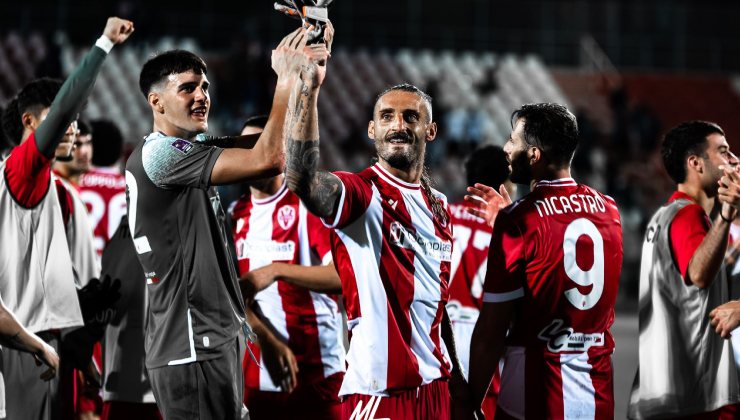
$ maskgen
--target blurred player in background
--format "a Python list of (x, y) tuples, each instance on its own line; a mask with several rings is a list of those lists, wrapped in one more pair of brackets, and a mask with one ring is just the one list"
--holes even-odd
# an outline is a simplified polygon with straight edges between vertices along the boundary
[(94, 238), (96, 250), (99, 257), (104, 247), (115, 232), (122, 216), (126, 214), (125, 179), (119, 166), (123, 143), (123, 137), (118, 127), (113, 122), (105, 120), (91, 121), (91, 133), (88, 139), (80, 140), (83, 146), (88, 145), (89, 156), (79, 162), (84, 168), (77, 184), (82, 199), (87, 206), (91, 222), (94, 227)]
[(145, 367), (145, 348), (144, 344), (146, 312), (146, 280), (134, 246), (126, 217), (122, 217), (118, 228), (108, 242), (102, 256), (102, 276), (121, 279), (121, 297), (116, 306), (115, 314), (106, 329), (103, 343), (104, 359), (103, 401), (102, 420), (161, 420)]
[(737, 164), (737, 158), (732, 154), (724, 132), (717, 124), (703, 121), (689, 121), (676, 126), (666, 134), (661, 149), (665, 169), (676, 184), (676, 189), (669, 201), (656, 212), (649, 223), (644, 237), (640, 281), (640, 308), (639, 364), (630, 399), (629, 418), (682, 417), (708, 419), (735, 418), (739, 415), (736, 404), (740, 401), (740, 384), (731, 344), (715, 333), (710, 322), (714, 323), (712, 309), (730, 300), (724, 256), (728, 247), (730, 227), (740, 205), (739, 178), (732, 167)]
[(496, 418), (538, 418), (593, 419), (613, 418), (614, 406), (611, 356), (615, 344), (609, 329), (613, 322), (623, 252), (621, 223), (615, 200), (585, 185), (576, 183), (570, 176), (570, 166), (578, 141), (578, 129), (575, 117), (562, 104), (526, 104), (512, 114), (512, 134), (504, 147), (511, 167), (511, 182), (530, 185), (532, 191), (497, 214), (493, 231), (481, 311), (473, 333), (470, 352), (470, 384), (472, 392), (472, 410), (480, 407), (500, 359), (504, 360), (496, 412)]
[[(65, 228), (72, 204), (71, 200), (57, 184), (50, 170), (54, 158), (69, 159), (76, 136), (76, 117), (90, 93), (105, 58), (114, 45), (124, 42), (134, 30), (132, 22), (109, 17), (102, 35), (61, 87), (59, 83), (46, 79), (37, 80), (26, 86), (8, 106), (3, 116), (3, 128), (8, 138), (17, 145), (0, 167), (4, 173), (0, 185), (0, 229), (3, 233), (4, 252), (0, 253), (0, 294), (21, 323), (57, 349), (60, 343), (59, 331), (80, 326), (97, 313), (78, 300), (75, 288), (76, 276), (65, 236)], [(7, 388), (7, 415), (33, 419), (57, 418), (62, 412), (57, 379), (47, 384), (38, 383), (36, 361), (30, 356), (7, 349), (3, 353), (3, 374)]]
[[(310, 214), (295, 194), (286, 187), (284, 174), (250, 183), (250, 191), (232, 205), (232, 223), (242, 281), (255, 291), (254, 304), (248, 308), (249, 320), (259, 338), (259, 345), (249, 344), (261, 367), (246, 354), (244, 359), (245, 399), (252, 420), (279, 418), (340, 419), (341, 413), (338, 392), (343, 378), (345, 353), (343, 345), (342, 319), (335, 297), (325, 293), (341, 293), (341, 285), (331, 260), (330, 232), (315, 215)], [(266, 121), (265, 117), (247, 120), (242, 135), (260, 133)]]
[[(481, 218), (473, 213), (480, 212), (481, 201), (472, 201), (468, 200), (450, 204), (454, 243), (452, 255), (450, 291), (450, 298), (447, 308), (454, 332), (459, 358), (466, 376), (468, 376), (470, 339), (482, 304), (483, 290), (483, 283), (486, 273), (490, 241), (498, 206), (493, 208), (491, 214), (480, 214)], [(506, 154), (500, 146), (488, 145), (480, 148), (471, 153), (465, 163), (467, 185), (490, 194), (496, 193), (489, 185), (501, 189), (501, 206), (510, 204), (510, 194), (514, 194), (515, 186), (509, 180), (509, 165)], [(494, 418), (499, 377), (497, 373), (484, 404), (484, 412), (488, 418)]]

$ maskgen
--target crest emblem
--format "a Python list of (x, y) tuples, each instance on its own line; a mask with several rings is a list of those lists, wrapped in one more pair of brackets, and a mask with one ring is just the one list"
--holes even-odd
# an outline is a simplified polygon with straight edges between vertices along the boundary
[(296, 217), (295, 210), (291, 205), (285, 205), (278, 210), (277, 219), (279, 224), (283, 230), (287, 230), (294, 224)]

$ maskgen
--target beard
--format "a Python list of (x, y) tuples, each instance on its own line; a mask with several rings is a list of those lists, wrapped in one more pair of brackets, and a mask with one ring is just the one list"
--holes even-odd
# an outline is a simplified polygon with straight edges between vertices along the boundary
[[(418, 162), (420, 156), (423, 156), (423, 151), (419, 151), (412, 138), (409, 134), (402, 132), (398, 132), (387, 135), (385, 140), (376, 140), (376, 149), (379, 158), (385, 161), (392, 167), (404, 171), (408, 170)], [(406, 147), (398, 149), (389, 142), (393, 139), (402, 139), (408, 142)]]
[(510, 180), (514, 183), (519, 184), (529, 185), (532, 179), (532, 175), (531, 168), (528, 163), (528, 159), (526, 153), (520, 152), (513, 156), (512, 155)]

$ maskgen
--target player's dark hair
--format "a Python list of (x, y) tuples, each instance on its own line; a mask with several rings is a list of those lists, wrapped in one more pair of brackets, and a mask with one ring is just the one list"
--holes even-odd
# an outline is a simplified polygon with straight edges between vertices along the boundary
[(706, 153), (707, 147), (707, 136), (714, 134), (726, 135), (721, 127), (714, 122), (700, 121), (697, 120), (684, 122), (673, 128), (666, 134), (661, 149), (661, 153), (666, 171), (676, 184), (683, 183), (686, 179), (687, 173), (686, 162), (687, 158), (693, 155), (703, 157), (707, 157)]
[(191, 71), (198, 75), (207, 74), (207, 67), (204, 61), (194, 53), (183, 50), (171, 50), (159, 54), (148, 60), (144, 65), (140, 74), (139, 83), (140, 89), (143, 95), (147, 97), (151, 90), (152, 86), (159, 83), (169, 75), (183, 73)]
[(2, 125), (8, 142), (15, 146), (20, 143), (23, 132), (23, 128), (22, 115), (27, 112), (39, 118), (41, 112), (46, 108), (50, 107), (54, 99), (61, 88), (62, 82), (56, 79), (46, 78), (42, 78), (31, 81), (20, 90), (16, 96), (7, 106), (5, 111), (2, 116)]
[(509, 164), (506, 154), (501, 147), (493, 145), (485, 145), (472, 152), (464, 164), (467, 178), (467, 185), (473, 186), (476, 183), (481, 183), (492, 187), (496, 189), (509, 178)]
[(247, 127), (256, 127), (264, 129), (267, 123), (268, 119), (268, 115), (256, 115), (250, 117), (246, 119), (241, 129), (242, 131)]
[(524, 119), (524, 140), (529, 144), (541, 149), (546, 160), (555, 165), (562, 167), (570, 165), (578, 142), (579, 131), (576, 118), (565, 106), (554, 103), (538, 103), (524, 105), (512, 113), (511, 124), (513, 128), (519, 119)]
[[(433, 182), (429, 175), (426, 167), (423, 167), (420, 183), (427, 200), (429, 202), (435, 217), (436, 217), (445, 225), (448, 221), (447, 214), (441, 202), (435, 196), (432, 191)], [(376, 97), (375, 104), (385, 95), (393, 91), (401, 91), (413, 93), (421, 97), (429, 105), (429, 117), (431, 122), (432, 116), (431, 112), (432, 104), (432, 97), (419, 88), (409, 83), (402, 83), (388, 88), (383, 91)]]
[(93, 135), (92, 139), (94, 152), (92, 161), (93, 165), (106, 167), (114, 165), (121, 156), (123, 148), (124, 139), (120, 130), (116, 124), (108, 120), (96, 120), (91, 122), (91, 126)]
[(389, 87), (381, 92), (376, 98), (374, 103), (377, 104), (381, 97), (393, 91), (401, 91), (413, 93), (419, 96), (428, 104), (430, 112), (430, 121), (432, 118), (432, 97), (428, 94), (416, 86), (408, 83), (403, 83)]
[(90, 124), (87, 120), (80, 118), (77, 121), (79, 135), (91, 135), (94, 133)]

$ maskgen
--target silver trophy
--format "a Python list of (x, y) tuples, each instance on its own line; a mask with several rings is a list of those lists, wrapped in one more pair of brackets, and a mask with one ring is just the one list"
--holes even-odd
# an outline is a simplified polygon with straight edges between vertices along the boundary
[(325, 24), (329, 21), (328, 14), (328, 7), (334, 0), (283, 0), (275, 2), (274, 9), (291, 17), (301, 20), (302, 26), (308, 30), (308, 44), (314, 44), (323, 42)]

